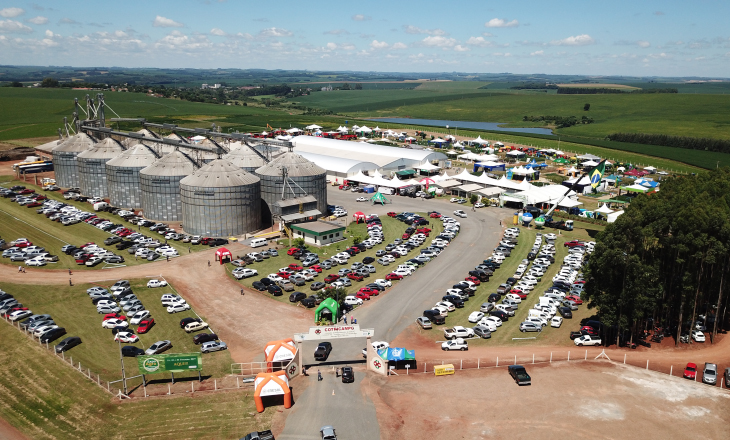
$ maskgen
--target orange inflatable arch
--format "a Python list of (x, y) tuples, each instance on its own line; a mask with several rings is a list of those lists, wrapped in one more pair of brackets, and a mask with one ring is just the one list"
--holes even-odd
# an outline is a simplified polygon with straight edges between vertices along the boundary
[(292, 400), (291, 391), (288, 385), (288, 379), (285, 371), (278, 371), (273, 373), (258, 373), (255, 379), (255, 388), (254, 397), (256, 408), (259, 413), (264, 411), (263, 397), (275, 395), (284, 395), (284, 408), (291, 408)]

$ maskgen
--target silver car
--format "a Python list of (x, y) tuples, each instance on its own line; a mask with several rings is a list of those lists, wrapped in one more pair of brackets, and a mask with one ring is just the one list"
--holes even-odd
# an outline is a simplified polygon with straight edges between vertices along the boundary
[(712, 363), (705, 363), (703, 371), (702, 383), (711, 384), (713, 385), (716, 384), (717, 378), (717, 365)]
[(227, 345), (224, 342), (220, 341), (210, 341), (202, 344), (201, 349), (201, 353), (206, 353), (223, 350), (227, 349)]

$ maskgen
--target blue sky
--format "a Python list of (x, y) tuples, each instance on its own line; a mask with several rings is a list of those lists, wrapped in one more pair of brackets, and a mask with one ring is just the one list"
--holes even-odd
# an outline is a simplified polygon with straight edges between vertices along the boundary
[(0, 4), (0, 64), (143, 67), (244, 68), (421, 72), (500, 72), (602, 75), (730, 77), (730, 2), (726, 1), (561, 1), (463, 1), (445, 2), (427, 1), (314, 2), (288, 1), (270, 2), (233, 0), (123, 1), (41, 1), (31, 3), (2, 0)]

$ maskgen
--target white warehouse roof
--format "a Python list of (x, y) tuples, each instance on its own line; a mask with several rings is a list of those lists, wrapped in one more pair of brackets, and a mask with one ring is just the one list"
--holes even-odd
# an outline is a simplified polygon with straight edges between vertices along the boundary
[(299, 151), (299, 154), (306, 159), (316, 164), (329, 172), (343, 174), (347, 175), (356, 174), (360, 171), (367, 171), (376, 170), (381, 167), (375, 163), (357, 160), (349, 158), (345, 158), (316, 154), (307, 152)]

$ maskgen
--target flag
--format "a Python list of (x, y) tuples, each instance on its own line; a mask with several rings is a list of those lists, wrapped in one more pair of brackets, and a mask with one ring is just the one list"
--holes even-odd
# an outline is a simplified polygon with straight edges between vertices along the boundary
[(605, 160), (602, 160), (597, 166), (593, 168), (589, 175), (591, 185), (594, 189), (600, 184), (602, 176), (605, 170)]

